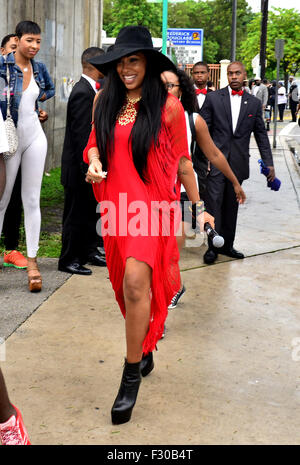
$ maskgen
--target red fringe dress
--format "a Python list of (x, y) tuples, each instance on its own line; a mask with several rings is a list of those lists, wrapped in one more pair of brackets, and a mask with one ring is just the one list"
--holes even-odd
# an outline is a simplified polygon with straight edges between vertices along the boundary
[[(150, 147), (145, 174), (146, 182), (142, 181), (134, 165), (129, 140), (133, 124), (121, 125), (117, 122), (115, 128), (115, 138), (114, 151), (108, 156), (107, 178), (100, 183), (93, 184), (94, 194), (101, 207), (101, 224), (108, 271), (118, 304), (124, 317), (126, 313), (123, 292), (123, 282), (126, 260), (131, 257), (148, 264), (152, 270), (152, 280), (150, 292), (151, 306), (149, 329), (143, 344), (143, 350), (145, 354), (154, 349), (162, 334), (170, 300), (180, 288), (179, 255), (175, 234), (179, 227), (181, 219), (181, 213), (178, 198), (180, 194), (180, 185), (177, 179), (178, 162), (182, 156), (190, 159), (187, 142), (185, 114), (181, 104), (176, 98), (169, 94), (162, 115), (162, 122), (158, 145)], [(88, 163), (88, 149), (97, 146), (95, 130), (92, 129), (88, 143), (84, 151), (84, 161)], [(158, 202), (162, 208), (159, 214)], [(175, 208), (169, 209), (170, 203)]]

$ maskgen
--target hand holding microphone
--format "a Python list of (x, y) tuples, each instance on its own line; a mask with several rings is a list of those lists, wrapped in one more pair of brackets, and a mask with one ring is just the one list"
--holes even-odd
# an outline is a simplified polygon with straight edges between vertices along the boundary
[[(278, 191), (280, 187), (281, 183), (281, 181), (277, 178), (276, 177), (271, 181), (272, 180), (268, 180), (267, 185), (271, 190)], [(265, 175), (268, 179), (268, 177), (270, 173), (270, 168), (265, 165), (262, 159), (259, 159), (258, 162), (260, 165), (260, 169), (261, 173)]]
[(204, 225), (204, 229), (207, 234), (207, 235), (212, 241), (213, 246), (217, 248), (219, 248), (223, 247), (224, 243), (224, 238), (217, 233), (212, 227), (209, 222), (206, 222)]

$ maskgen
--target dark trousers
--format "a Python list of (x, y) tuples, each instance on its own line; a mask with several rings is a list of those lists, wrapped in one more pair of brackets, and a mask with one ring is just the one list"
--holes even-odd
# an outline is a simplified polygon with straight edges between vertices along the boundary
[[(65, 187), (65, 200), (63, 216), (62, 235), (62, 247), (58, 265), (66, 266), (76, 261), (83, 265), (88, 261), (88, 256), (96, 252), (98, 246), (103, 247), (103, 241), (102, 237), (98, 235), (96, 229), (97, 223), (100, 218), (100, 214), (96, 212), (97, 202), (95, 199), (91, 185), (84, 181), (77, 184), (77, 187)], [(100, 231), (99, 223), (97, 229)]]
[(287, 104), (278, 104), (278, 108), (280, 120), (281, 120), (282, 122), (284, 113), (285, 105)]
[(292, 122), (296, 122), (297, 121), (296, 117), (297, 101), (296, 103), (293, 99), (289, 99), (289, 104), (292, 117)]
[(19, 240), (19, 236), (22, 213), (21, 185), (21, 167), (18, 172), (12, 193), (10, 201), (5, 214), (4, 219), (2, 233), (4, 237), (4, 244), (6, 250), (14, 250), (18, 248)]
[[(205, 192), (201, 194), (201, 197), (204, 201), (207, 212), (214, 216), (215, 220), (215, 230), (225, 239), (224, 249), (230, 249), (233, 245), (235, 236), (239, 203), (236, 200), (236, 196), (231, 182), (221, 173), (214, 176), (209, 175), (208, 173)], [(208, 241), (209, 248), (218, 252), (218, 249), (213, 247), (210, 238)], [(243, 183), (239, 181), (241, 185)]]

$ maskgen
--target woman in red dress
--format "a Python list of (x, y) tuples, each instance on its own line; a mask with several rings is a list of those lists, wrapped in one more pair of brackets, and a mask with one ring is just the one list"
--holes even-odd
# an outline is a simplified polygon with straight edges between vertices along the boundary
[[(120, 31), (112, 51), (89, 61), (106, 76), (106, 83), (96, 103), (93, 128), (84, 155), (84, 161), (89, 164), (87, 181), (93, 183), (95, 196), (100, 203), (102, 218), (102, 231), (109, 274), (116, 298), (125, 319), (127, 354), (120, 388), (111, 411), (113, 424), (129, 422), (136, 399), (142, 375), (146, 376), (153, 368), (152, 352), (163, 331), (168, 305), (180, 286), (180, 277), (178, 263), (179, 256), (175, 235), (180, 223), (179, 187), (181, 182), (185, 185), (198, 217), (203, 209), (195, 181), (187, 144), (185, 116), (180, 101), (168, 93), (160, 78), (161, 71), (175, 67), (168, 58), (154, 49), (149, 31), (142, 26), (127, 26)], [(207, 220), (213, 223), (213, 218), (205, 213)]]

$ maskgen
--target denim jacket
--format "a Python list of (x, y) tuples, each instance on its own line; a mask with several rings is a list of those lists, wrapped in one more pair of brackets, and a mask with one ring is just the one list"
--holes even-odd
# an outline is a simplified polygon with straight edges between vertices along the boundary
[[(15, 63), (14, 53), (13, 52), (5, 56), (0, 56), (0, 106), (4, 120), (6, 119), (7, 109), (7, 67), (6, 62), (9, 66), (10, 76), (10, 90), (11, 94), (10, 103), (10, 109), (12, 117), (16, 126), (18, 121), (18, 111), (22, 95), (23, 81), (23, 75), (21, 70)], [(36, 111), (38, 114), (38, 102), (45, 93), (46, 95), (46, 100), (54, 96), (55, 94), (55, 88), (50, 76), (45, 65), (32, 59), (31, 60), (34, 78), (40, 90), (39, 96), (36, 102)]]

